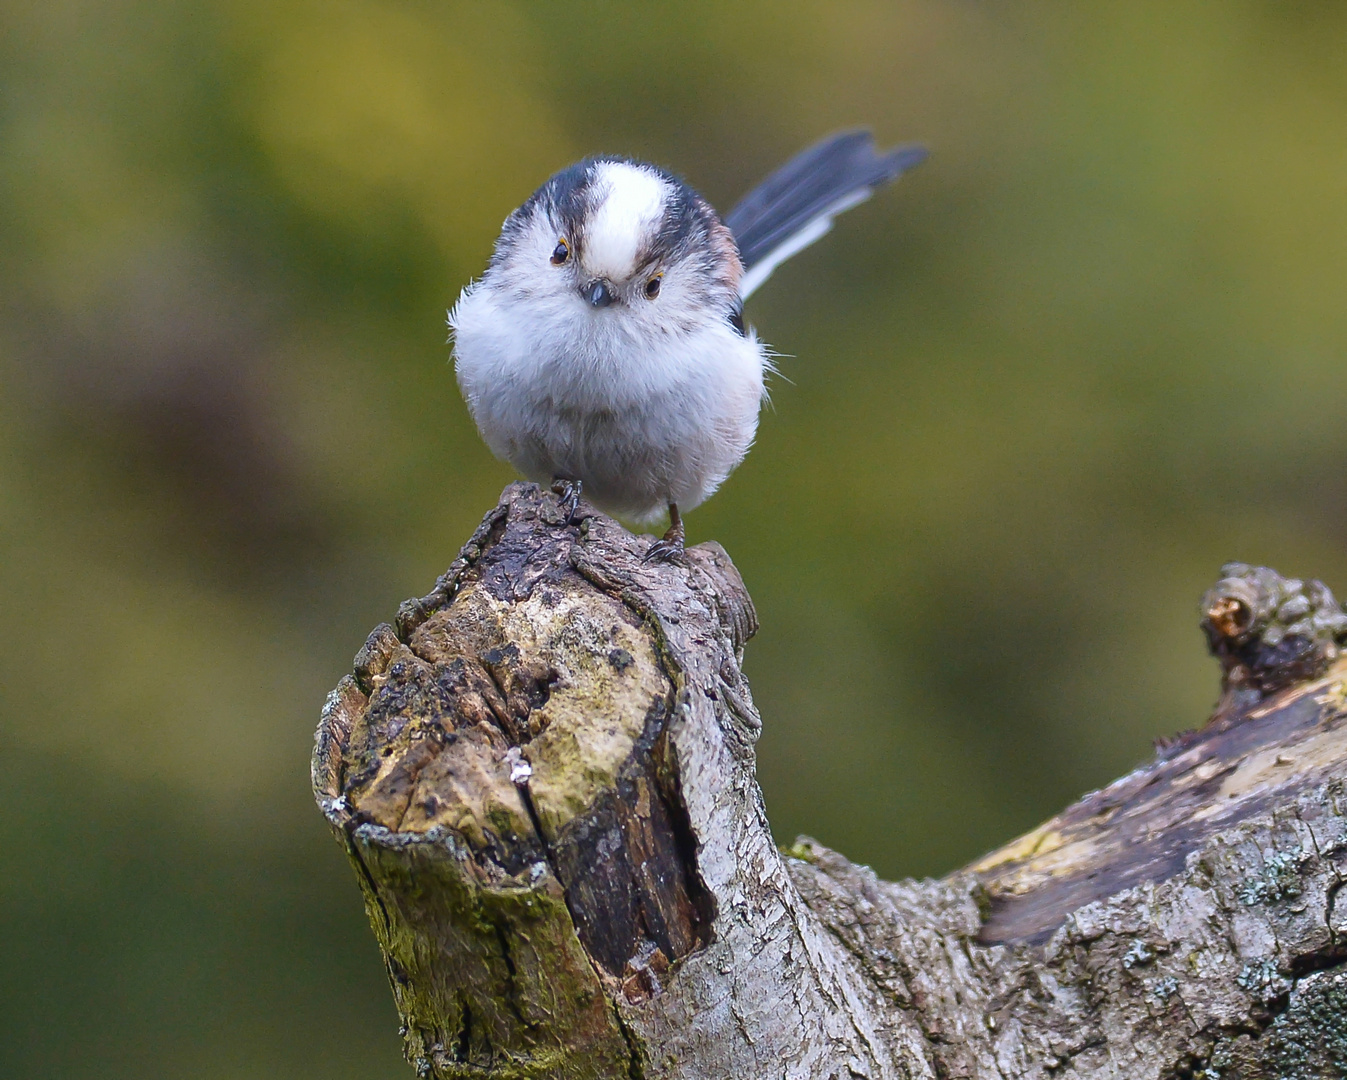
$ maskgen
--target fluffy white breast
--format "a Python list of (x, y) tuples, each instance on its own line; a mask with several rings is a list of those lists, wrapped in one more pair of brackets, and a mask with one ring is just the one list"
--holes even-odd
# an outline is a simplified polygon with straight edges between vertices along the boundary
[(625, 162), (605, 162), (597, 165), (593, 183), (595, 195), (594, 206), (586, 223), (581, 259), (588, 273), (623, 282), (635, 273), (638, 250), (643, 239), (653, 235), (662, 218), (668, 193), (666, 182), (655, 171)]

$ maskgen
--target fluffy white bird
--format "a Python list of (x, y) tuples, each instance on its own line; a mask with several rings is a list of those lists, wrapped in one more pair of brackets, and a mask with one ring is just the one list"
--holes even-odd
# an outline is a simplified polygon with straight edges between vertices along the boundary
[(506, 220), (487, 271), (464, 290), (449, 316), (458, 381), (475, 422), (490, 449), (528, 478), (553, 486), (573, 516), (581, 493), (605, 511), (642, 523), (670, 514), (670, 527), (646, 558), (674, 558), (684, 546), (681, 512), (693, 509), (713, 493), (746, 454), (754, 439), (769, 363), (767, 351), (743, 318), (743, 302), (783, 261), (829, 232), (833, 218), (926, 157), (924, 148), (909, 145), (878, 155), (868, 131), (839, 132), (793, 158), (747, 195), (723, 220), (700, 195), (674, 176), (652, 165), (616, 157), (590, 158), (554, 175)]

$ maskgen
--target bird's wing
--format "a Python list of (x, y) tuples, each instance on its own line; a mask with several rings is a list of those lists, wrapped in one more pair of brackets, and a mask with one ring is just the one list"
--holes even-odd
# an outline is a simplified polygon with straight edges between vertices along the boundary
[(775, 171), (740, 201), (724, 218), (738, 245), (745, 272), (740, 285), (740, 297), (745, 299), (768, 278), (777, 266), (827, 233), (835, 216), (870, 197), (874, 190), (921, 162), (928, 155), (924, 147), (913, 145), (899, 147), (882, 154), (876, 154), (873, 137), (867, 130), (839, 132), (805, 150)]

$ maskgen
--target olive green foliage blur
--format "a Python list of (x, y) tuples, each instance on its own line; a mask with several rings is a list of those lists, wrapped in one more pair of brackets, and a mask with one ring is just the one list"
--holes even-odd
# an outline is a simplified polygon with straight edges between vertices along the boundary
[(755, 450), (717, 496), (688, 520), (690, 539), (723, 542), (749, 582), (764, 626), (746, 661), (765, 723), (759, 771), (779, 840), (806, 831), (890, 876), (943, 873), (1008, 838), (1147, 756), (1152, 738), (1200, 723), (1217, 687), (1196, 628), (1195, 600), (1229, 557), (1347, 585), (1347, 7), (1305, 1), (1080, 5), (944, 0), (635, 4), (242, 0), (209, 4), (0, 0), (0, 647), (0, 780), (0, 1074), (16, 1077), (402, 1077), (395, 1016), (353, 879), (307, 796), (307, 752), (319, 705), (373, 625), (428, 588), (511, 476), (476, 437), (449, 368), (444, 311), (487, 258), (500, 221), (550, 172), (589, 152), (633, 153), (678, 170), (722, 208), (783, 158), (838, 126), (870, 124), (884, 143), (923, 140), (933, 157), (775, 275), (747, 316), (783, 356)]

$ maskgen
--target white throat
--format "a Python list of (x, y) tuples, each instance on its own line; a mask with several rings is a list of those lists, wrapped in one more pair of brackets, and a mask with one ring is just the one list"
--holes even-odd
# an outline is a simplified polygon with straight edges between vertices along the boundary
[(653, 171), (625, 162), (603, 162), (596, 169), (594, 184), (596, 199), (585, 228), (582, 258), (585, 269), (591, 274), (614, 281), (625, 281), (634, 274), (642, 239), (653, 236), (662, 217), (668, 192), (666, 182)]

